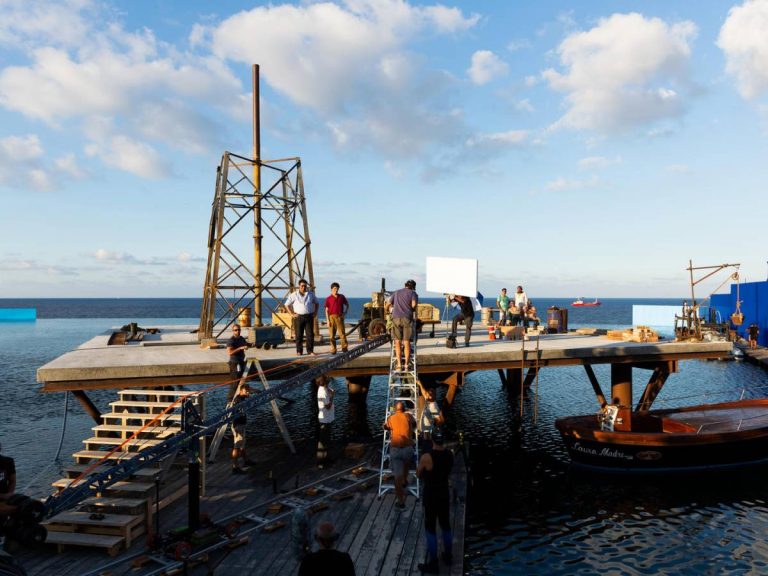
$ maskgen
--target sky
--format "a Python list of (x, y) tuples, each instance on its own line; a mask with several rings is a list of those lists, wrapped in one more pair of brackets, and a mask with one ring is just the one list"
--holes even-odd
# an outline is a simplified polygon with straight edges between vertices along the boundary
[[(740, 262), (741, 281), (765, 280), (768, 268), (763, 239), (768, 169), (768, 0), (531, 2), (499, 0), (436, 3), (377, 0), (323, 2), (0, 0), (0, 297), (202, 297), (208, 233), (217, 167), (224, 151), (252, 156), (252, 64), (259, 64), (262, 158), (301, 157), (317, 292), (336, 280), (348, 296), (369, 296), (385, 277), (392, 288), (412, 277), (423, 288), (427, 256), (477, 258), (480, 290), (491, 296), (504, 286), (524, 285), (529, 297), (683, 297), (690, 292), (687, 267)], [(724, 271), (696, 288), (706, 294), (728, 279)]]

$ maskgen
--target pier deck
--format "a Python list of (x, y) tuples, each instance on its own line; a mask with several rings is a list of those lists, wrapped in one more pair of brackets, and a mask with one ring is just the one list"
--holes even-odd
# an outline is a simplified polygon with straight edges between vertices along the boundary
[[(149, 334), (143, 342), (108, 346), (109, 333), (101, 334), (38, 369), (37, 376), (44, 392), (203, 383), (219, 383), (229, 379), (226, 349), (200, 349), (192, 327), (162, 327), (159, 334)], [(438, 330), (434, 338), (423, 336), (418, 340), (419, 374), (440, 373), (458, 373), (476, 370), (493, 370), (536, 366), (540, 367), (568, 365), (658, 363), (690, 359), (722, 357), (731, 351), (731, 342), (682, 342), (662, 341), (653, 343), (616, 342), (602, 336), (579, 335), (575, 333), (544, 335), (526, 340), (489, 340), (485, 328), (474, 331), (471, 346), (448, 349), (444, 347), (445, 331)], [(265, 368), (293, 363), (303, 367), (321, 359), (329, 350), (328, 344), (315, 346), (320, 357), (296, 356), (292, 343), (288, 342), (274, 350), (250, 349), (247, 355), (258, 357)], [(387, 374), (389, 366), (389, 350), (382, 348), (359, 357), (333, 372), (332, 376), (350, 377)], [(459, 340), (463, 344), (461, 330)]]
[[(400, 512), (394, 506), (394, 496), (390, 494), (377, 498), (377, 474), (369, 486), (349, 489), (350, 497), (326, 499), (328, 506), (311, 514), (310, 521), (313, 530), (320, 522), (331, 521), (341, 535), (336, 548), (351, 553), (357, 574), (418, 574), (417, 564), (424, 561), (423, 505), (409, 495), (405, 511)], [(330, 468), (318, 471), (314, 464), (314, 443), (308, 442), (300, 446), (297, 455), (289, 455), (282, 446), (262, 446), (252, 455), (260, 462), (243, 475), (231, 475), (229, 460), (222, 455), (215, 464), (208, 467), (205, 497), (201, 501), (201, 512), (208, 512), (216, 520), (249, 511), (259, 516), (269, 517), (268, 503), (303, 496), (300, 487), (311, 485), (335, 486), (340, 481), (333, 476), (361, 462), (344, 459), (339, 446), (331, 454), (338, 457)], [(236, 548), (211, 554), (209, 562), (190, 568), (189, 575), (207, 574), (214, 565), (216, 574), (295, 574), (299, 568), (290, 546), (290, 515), (285, 525), (273, 531), (257, 530), (250, 532), (248, 542)], [(53, 546), (37, 550), (18, 550), (15, 554), (30, 575), (81, 576), (113, 562), (119, 563), (108, 573), (119, 574), (128, 573), (140, 576), (158, 568), (159, 564), (149, 563), (142, 569), (131, 569), (130, 557), (145, 549), (141, 537), (131, 547), (112, 559), (102, 550), (70, 548), (58, 554)], [(458, 453), (452, 479), (453, 495), (451, 513), (454, 532), (454, 562), (451, 567), (441, 566), (441, 574), (461, 574), (463, 570), (463, 549), (467, 478), (463, 457)], [(187, 524), (187, 505), (183, 499), (160, 512), (161, 532)], [(368, 445), (363, 463), (378, 470), (380, 442)], [(248, 523), (241, 525), (241, 535), (249, 529)], [(274, 491), (270, 473), (275, 480)]]

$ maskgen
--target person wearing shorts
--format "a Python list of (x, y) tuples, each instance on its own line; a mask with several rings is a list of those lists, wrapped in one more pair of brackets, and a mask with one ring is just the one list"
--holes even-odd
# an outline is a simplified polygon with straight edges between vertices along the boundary
[[(410, 365), (410, 344), (415, 313), (418, 303), (418, 296), (415, 290), (416, 284), (414, 280), (408, 280), (403, 288), (394, 292), (387, 300), (384, 308), (392, 313), (393, 333), (394, 348), (397, 371), (407, 370)], [(404, 355), (405, 364), (401, 361)], [(403, 352), (400, 351), (403, 346)]]

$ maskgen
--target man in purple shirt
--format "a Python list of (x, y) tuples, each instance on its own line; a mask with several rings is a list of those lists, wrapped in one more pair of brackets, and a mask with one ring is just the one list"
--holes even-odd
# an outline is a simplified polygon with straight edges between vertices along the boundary
[[(394, 292), (386, 301), (385, 307), (388, 312), (391, 308), (393, 323), (393, 337), (396, 361), (398, 371), (408, 370), (410, 363), (410, 342), (412, 335), (414, 318), (418, 303), (418, 296), (415, 290), (416, 284), (414, 280), (408, 280), (403, 288)], [(404, 345), (404, 353), (405, 365), (401, 363), (401, 345)]]
[(331, 284), (331, 294), (325, 299), (325, 309), (326, 319), (328, 324), (331, 350), (331, 354), (336, 354), (336, 333), (338, 332), (341, 343), (342, 351), (345, 352), (349, 349), (344, 327), (344, 319), (349, 307), (349, 303), (343, 294), (339, 294), (340, 285), (336, 282)]

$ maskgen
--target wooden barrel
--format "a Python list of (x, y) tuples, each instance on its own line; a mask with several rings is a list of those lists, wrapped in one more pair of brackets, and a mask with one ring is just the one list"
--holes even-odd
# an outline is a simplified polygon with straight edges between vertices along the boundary
[(481, 323), (487, 325), (493, 322), (492, 309), (489, 307), (482, 307), (481, 312)]
[(251, 307), (242, 307), (244, 308), (239, 308), (238, 313), (238, 324), (242, 327), (251, 327)]

